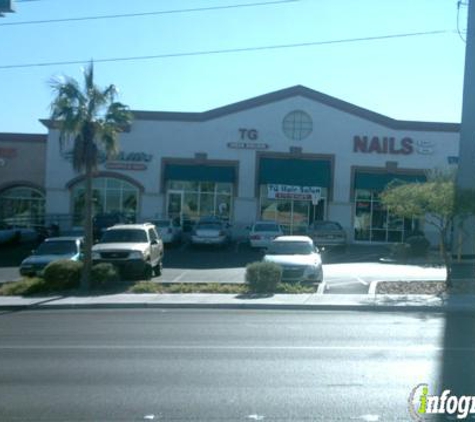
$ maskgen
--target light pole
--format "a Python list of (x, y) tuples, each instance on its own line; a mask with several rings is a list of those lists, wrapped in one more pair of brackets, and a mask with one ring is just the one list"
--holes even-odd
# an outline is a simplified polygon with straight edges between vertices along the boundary
[[(463, 93), (462, 116), (460, 133), (458, 171), (456, 183), (456, 187), (458, 192), (469, 191), (475, 192), (475, 0), (469, 0), (466, 44)], [(468, 279), (474, 276), (475, 270), (475, 217), (471, 217), (459, 221), (455, 228), (452, 246), (452, 251), (460, 260), (455, 261), (452, 266), (452, 278), (457, 279)]]

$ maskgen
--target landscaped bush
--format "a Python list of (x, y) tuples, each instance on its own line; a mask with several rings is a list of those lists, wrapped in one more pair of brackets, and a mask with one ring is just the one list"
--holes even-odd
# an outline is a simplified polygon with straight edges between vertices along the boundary
[(26, 296), (36, 294), (46, 293), (50, 291), (49, 290), (44, 279), (36, 277), (32, 278), (28, 277), (23, 279), (19, 281), (11, 282), (6, 283), (0, 286), (0, 295), (9, 296)]
[(281, 267), (277, 264), (269, 262), (254, 262), (246, 266), (246, 282), (248, 283), (250, 292), (263, 293), (268, 293), (275, 292), (277, 285), (281, 280), (282, 272)]
[(120, 277), (119, 273), (117, 269), (113, 264), (107, 263), (100, 263), (93, 266), (91, 270), (91, 279), (94, 286), (101, 287), (105, 287), (112, 283), (116, 283), (116, 282), (120, 281)]
[(68, 260), (59, 260), (48, 264), (44, 271), (44, 279), (49, 289), (54, 291), (57, 290), (59, 291), (64, 290), (78, 288), (79, 286), (83, 264), (80, 262)]

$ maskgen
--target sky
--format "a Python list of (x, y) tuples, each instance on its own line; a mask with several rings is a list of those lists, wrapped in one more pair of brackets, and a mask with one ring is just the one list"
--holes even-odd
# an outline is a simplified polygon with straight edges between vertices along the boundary
[(119, 90), (119, 100), (135, 110), (201, 112), (296, 85), (301, 85), (395, 119), (417, 121), (460, 122), (464, 69), (467, 5), (458, 6), (456, 0), (107, 0), (15, 0), (15, 13), (6, 13), (0, 22), (0, 133), (47, 133), (39, 119), (48, 118), (53, 97), (49, 81), (64, 74), (82, 81), (82, 70), (90, 60), (94, 61), (96, 83), (103, 87), (113, 83)]

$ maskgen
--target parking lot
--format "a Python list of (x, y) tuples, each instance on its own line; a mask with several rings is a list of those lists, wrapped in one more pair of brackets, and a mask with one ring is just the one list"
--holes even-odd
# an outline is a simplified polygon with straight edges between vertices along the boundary
[[(380, 263), (379, 259), (387, 254), (387, 248), (379, 246), (351, 245), (345, 253), (328, 251), (323, 253), (324, 284), (319, 289), (319, 293), (344, 294), (358, 293), (363, 294), (368, 293), (372, 281), (382, 280), (445, 280), (445, 268), (421, 265), (407, 265)], [(163, 273), (160, 277), (152, 279), (157, 282), (176, 283), (245, 283), (245, 265), (262, 259), (262, 251), (251, 249), (247, 243), (240, 242), (232, 244), (225, 248), (209, 247), (194, 247), (186, 243), (176, 246), (166, 248)], [(18, 267), (21, 261), (25, 257), (36, 247), (33, 243), (0, 248), (0, 282), (15, 280), (19, 278)]]

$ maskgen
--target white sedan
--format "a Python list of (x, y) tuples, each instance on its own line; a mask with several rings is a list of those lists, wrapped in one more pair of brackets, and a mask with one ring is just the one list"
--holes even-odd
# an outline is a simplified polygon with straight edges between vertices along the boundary
[(312, 239), (307, 236), (280, 236), (272, 241), (264, 257), (264, 262), (274, 262), (282, 267), (282, 281), (293, 282), (304, 282), (321, 283), (323, 280), (323, 273), (321, 257), (317, 247), (314, 246)]

